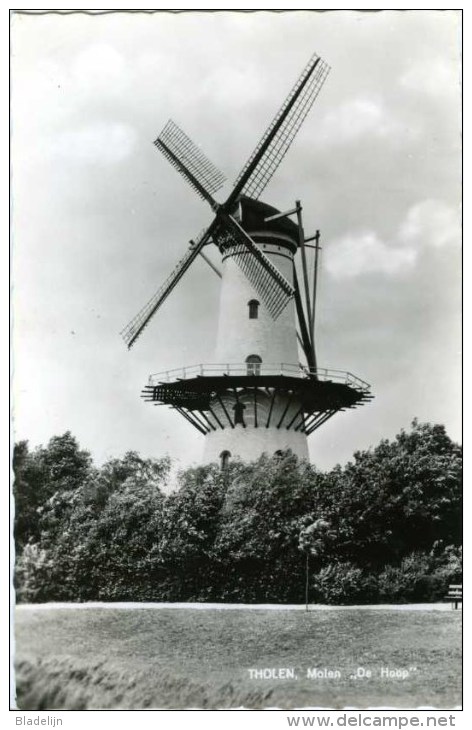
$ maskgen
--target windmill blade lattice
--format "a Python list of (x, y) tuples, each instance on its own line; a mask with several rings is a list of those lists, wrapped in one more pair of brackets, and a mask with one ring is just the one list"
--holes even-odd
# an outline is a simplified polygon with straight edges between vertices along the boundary
[(282, 290), (279, 284), (269, 272), (261, 266), (244, 244), (237, 243), (235, 247), (235, 253), (234, 257), (235, 261), (267, 308), (272, 318), (276, 320), (290, 300), (292, 295)]
[(231, 252), (235, 261), (267, 308), (273, 319), (277, 319), (294, 294), (294, 288), (244, 231), (234, 219), (230, 217), (230, 225), (214, 234), (214, 238), (220, 246), (231, 246)]
[(209, 236), (209, 229), (204, 229), (197, 238), (191, 245), (184, 256), (175, 267), (169, 276), (153, 296), (138, 313), (121, 332), (121, 334), (129, 350), (146, 327), (157, 310), (163, 303), (172, 291), (192, 263), (198, 255), (205, 242)]
[[(237, 190), (250, 169), (259, 156), (262, 149), (268, 142), (276, 127), (280, 125), (267, 147), (239, 191), (255, 199), (259, 197), (272, 177), (288, 150), (300, 127), (311, 108), (330, 70), (329, 65), (318, 56), (314, 54), (307, 65), (279, 111), (257, 146), (235, 182), (235, 186)], [(285, 119), (280, 123), (285, 114)]]
[[(154, 142), (155, 145), (171, 163), (185, 178), (201, 197), (208, 199), (209, 195), (214, 193), (226, 182), (226, 177), (205, 155), (201, 150), (173, 121), (169, 120), (160, 134)], [(180, 161), (195, 179), (197, 183), (196, 186), (179, 166)], [(200, 188), (207, 192), (206, 196)]]

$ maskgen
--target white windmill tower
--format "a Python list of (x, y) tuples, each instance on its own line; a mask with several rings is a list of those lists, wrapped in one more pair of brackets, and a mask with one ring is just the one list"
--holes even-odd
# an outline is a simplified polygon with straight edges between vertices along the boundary
[[(273, 453), (290, 448), (299, 457), (308, 458), (307, 437), (336, 412), (359, 405), (371, 398), (369, 385), (349, 373), (317, 368), (314, 335), (319, 233), (306, 240), (303, 229), (301, 204), (297, 201), (293, 209), (282, 213), (258, 199), (283, 158), (319, 92), (329, 71), (327, 64), (316, 53), (310, 60), (281, 108), (241, 172), (228, 199), (220, 205), (213, 197), (226, 178), (173, 122), (169, 121), (155, 142), (156, 146), (199, 194), (208, 201), (215, 215), (210, 225), (190, 245), (187, 252), (158, 291), (122, 332), (129, 349), (195, 259), (201, 255), (222, 279), (216, 352), (214, 362), (151, 375), (142, 395), (146, 400), (170, 405), (189, 421), (205, 438), (204, 461), (220, 460), (223, 468), (234, 455), (250, 461), (264, 452)], [(222, 272), (218, 270), (204, 254), (204, 246), (214, 243), (222, 256)], [(307, 262), (308, 248), (314, 252), (314, 276), (310, 283)], [(303, 283), (300, 288), (295, 261), (300, 257)], [(305, 355), (306, 363), (299, 363), (298, 344)]]

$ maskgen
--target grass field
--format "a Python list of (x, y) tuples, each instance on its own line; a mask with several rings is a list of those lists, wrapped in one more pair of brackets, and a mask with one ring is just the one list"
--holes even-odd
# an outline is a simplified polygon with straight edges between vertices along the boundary
[[(20, 709), (171, 708), (276, 707), (285, 709), (306, 707), (345, 708), (401, 707), (411, 709), (423, 706), (449, 709), (461, 705), (461, 611), (409, 611), (365, 609), (294, 611), (263, 610), (131, 609), (98, 608), (80, 609), (24, 609), (16, 611), (17, 704)], [(250, 676), (249, 669), (292, 669), (295, 677), (262, 679)], [(329, 676), (310, 678), (306, 672), (316, 669)], [(371, 672), (371, 676), (359, 676), (358, 667)], [(386, 669), (400, 674), (385, 676)]]

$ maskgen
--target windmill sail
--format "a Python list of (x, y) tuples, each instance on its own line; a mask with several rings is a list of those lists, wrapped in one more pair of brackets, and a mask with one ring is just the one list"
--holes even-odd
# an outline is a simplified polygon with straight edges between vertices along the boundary
[(212, 202), (211, 197), (224, 183), (226, 178), (206, 156), (201, 149), (170, 119), (154, 143), (157, 147), (171, 163), (185, 178), (201, 197)]
[(317, 96), (330, 70), (328, 64), (315, 54), (310, 60), (290, 93), (271, 124), (268, 128), (235, 182), (235, 191), (256, 199), (260, 196), (284, 157)]
[(329, 67), (316, 53), (310, 60), (281, 108), (236, 180), (235, 187), (224, 204), (220, 206), (212, 196), (224, 183), (225, 177), (202, 152), (173, 121), (169, 120), (155, 142), (156, 146), (197, 192), (201, 197), (209, 202), (216, 215), (211, 225), (190, 248), (161, 287), (121, 333), (129, 349), (133, 345), (152, 317), (174, 288), (205, 245), (212, 238), (222, 247), (231, 246), (235, 260), (275, 320), (294, 295), (294, 288), (253, 241), (230, 213), (242, 193), (256, 200), (266, 186), (286, 153), (319, 92), (329, 71)]
[(184, 256), (178, 263), (169, 276), (153, 296), (130, 322), (121, 332), (123, 338), (129, 350), (148, 324), (157, 310), (163, 303), (175, 287), (189, 267), (198, 255), (201, 249), (209, 236), (209, 229), (205, 229), (199, 236), (196, 241), (192, 243)]

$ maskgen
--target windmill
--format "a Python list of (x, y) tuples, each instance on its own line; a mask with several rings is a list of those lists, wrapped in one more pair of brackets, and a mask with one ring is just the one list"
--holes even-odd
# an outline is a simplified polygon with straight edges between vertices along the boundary
[[(121, 333), (130, 349), (197, 257), (203, 257), (221, 279), (220, 306), (215, 363), (197, 365), (151, 375), (141, 394), (150, 403), (169, 405), (205, 436), (204, 461), (220, 460), (223, 468), (236, 455), (247, 460), (255, 458), (263, 452), (276, 453), (288, 448), (302, 458), (308, 458), (307, 437), (337, 412), (361, 405), (371, 398), (369, 385), (350, 373), (317, 367), (315, 346), (316, 295), (320, 233), (306, 239), (303, 227), (302, 206), (298, 200), (290, 210), (282, 212), (263, 202), (259, 198), (284, 157), (320, 91), (329, 72), (329, 67), (316, 53), (310, 60), (237, 178), (226, 202), (218, 203), (213, 195), (224, 183), (225, 177), (173, 121), (167, 123), (154, 144), (213, 210), (213, 220), (190, 244), (185, 254), (160, 288)], [(204, 247), (215, 244), (222, 258), (222, 271), (218, 269), (205, 254)], [(300, 345), (306, 362), (300, 364), (297, 352)], [(313, 276), (309, 273), (308, 256), (313, 259)], [(297, 274), (296, 259), (300, 259), (301, 277)]]

